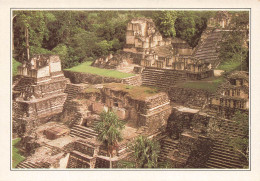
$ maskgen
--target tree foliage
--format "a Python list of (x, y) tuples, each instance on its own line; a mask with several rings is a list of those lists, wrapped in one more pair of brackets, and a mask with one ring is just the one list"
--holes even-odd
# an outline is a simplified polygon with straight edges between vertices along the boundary
[(248, 30), (249, 20), (249, 13), (247, 12), (238, 12), (236, 13), (232, 13), (232, 19), (229, 27), (230, 31), (225, 32), (223, 36), (223, 40), (220, 44), (220, 56), (219, 56), (222, 62), (238, 62), (242, 65), (243, 62), (247, 62), (247, 70), (249, 65), (248, 60), (249, 62), (248, 55), (248, 46), (247, 42), (249, 34), (249, 28)]
[(159, 11), (155, 13), (154, 14), (153, 18), (154, 20), (156, 25), (161, 33), (164, 37), (175, 37), (176, 34), (174, 25), (177, 17), (177, 12), (175, 11)]
[(249, 123), (248, 114), (244, 113), (242, 113), (239, 111), (237, 111), (233, 117), (233, 119), (236, 123), (239, 128), (239, 129), (243, 130), (241, 132), (241, 136), (233, 138), (228, 138), (229, 143), (230, 147), (231, 145), (235, 151), (241, 155), (241, 159), (245, 161), (245, 165), (249, 166), (248, 165), (249, 157)]
[(177, 17), (175, 24), (176, 33), (176, 37), (180, 38), (187, 41), (187, 42), (191, 47), (195, 47), (198, 43), (202, 33), (206, 28), (207, 26), (207, 21), (208, 19), (211, 15), (211, 13), (206, 11), (205, 12), (189, 11), (179, 11)]
[[(145, 17), (153, 19), (158, 29), (164, 37), (172, 38), (176, 36), (185, 40), (193, 47), (196, 46), (203, 30), (205, 29), (207, 20), (210, 13), (205, 11), (118, 11), (22, 11), (13, 11), (13, 38), (14, 46), (13, 46), (15, 58), (20, 62), (26, 60), (28, 51), (31, 57), (35, 54), (59, 54), (62, 58), (62, 64), (63, 68), (69, 68), (82, 62), (88, 59), (95, 59), (100, 56), (104, 56), (122, 49), (125, 44), (126, 25), (132, 18), (139, 17)], [(25, 35), (28, 28), (28, 37)], [(28, 43), (25, 42), (28, 38)]]
[(158, 142), (154, 140), (148, 138), (144, 136), (140, 136), (133, 142), (135, 143), (130, 144), (129, 148), (132, 152), (134, 156), (135, 163), (135, 167), (138, 168), (155, 168), (157, 167), (158, 159), (158, 155), (160, 151), (160, 146)]
[(62, 64), (63, 68), (68, 68), (78, 64), (85, 60), (90, 58), (94, 59), (100, 56), (107, 55), (112, 52), (115, 52), (123, 47), (125, 40), (126, 23), (129, 21), (129, 16), (126, 12), (108, 11), (14, 11), (13, 15), (14, 53), (15, 57), (21, 62), (28, 59), (26, 56), (28, 47), (26, 44), (26, 28), (29, 32), (29, 51), (30, 56), (37, 54), (58, 54), (63, 57)]
[(50, 13), (46, 13), (42, 11), (14, 11), (13, 16), (13, 34), (14, 32), (13, 41), (15, 48), (16, 46), (15, 53), (17, 54), (24, 60), (20, 60), (22, 61), (27, 59), (30, 57), (25, 56), (26, 52), (26, 50), (30, 49), (30, 54), (32, 55), (38, 53), (45, 53), (45, 52), (42, 48), (43, 40), (45, 39), (49, 39), (49, 31), (47, 27), (47, 23), (54, 21), (55, 17)]
[(122, 141), (122, 134), (121, 132), (124, 127), (124, 122), (118, 119), (117, 115), (114, 112), (110, 111), (107, 112), (103, 111), (100, 115), (101, 121), (96, 125), (95, 130), (98, 134), (98, 140), (102, 142), (107, 149), (109, 155), (112, 157), (114, 151), (118, 145), (118, 142)]

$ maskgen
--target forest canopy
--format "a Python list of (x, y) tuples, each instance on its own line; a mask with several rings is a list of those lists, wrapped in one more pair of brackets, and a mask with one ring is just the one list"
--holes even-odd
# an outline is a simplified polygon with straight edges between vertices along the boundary
[(188, 42), (191, 47), (195, 47), (198, 43), (201, 35), (207, 26), (207, 20), (215, 14), (211, 11), (13, 11), (13, 44), (12, 48), (14, 57), (19, 62), (25, 61), (35, 54), (58, 54), (61, 58), (63, 68), (69, 68), (86, 61), (93, 61), (98, 57), (107, 55), (110, 53), (114, 53), (122, 49), (125, 43), (125, 38), (126, 26), (129, 21), (136, 17), (143, 17), (152, 18), (163, 37), (178, 37)]

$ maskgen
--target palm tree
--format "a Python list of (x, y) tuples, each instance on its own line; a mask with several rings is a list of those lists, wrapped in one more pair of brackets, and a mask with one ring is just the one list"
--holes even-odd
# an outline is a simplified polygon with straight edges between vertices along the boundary
[(139, 136), (134, 142), (134, 143), (129, 146), (130, 150), (132, 150), (134, 157), (135, 163), (135, 167), (138, 168), (155, 168), (157, 167), (158, 159), (158, 155), (160, 151), (160, 146), (158, 142), (154, 140), (148, 138), (144, 136)]
[(102, 142), (105, 146), (107, 149), (108, 154), (110, 157), (110, 168), (112, 168), (112, 162), (111, 160), (113, 155), (112, 154), (115, 149), (120, 141), (122, 141), (122, 134), (121, 132), (124, 127), (124, 122), (118, 119), (117, 115), (114, 112), (110, 111), (107, 112), (103, 111), (100, 115), (101, 121), (95, 126), (95, 130), (98, 134), (98, 140)]

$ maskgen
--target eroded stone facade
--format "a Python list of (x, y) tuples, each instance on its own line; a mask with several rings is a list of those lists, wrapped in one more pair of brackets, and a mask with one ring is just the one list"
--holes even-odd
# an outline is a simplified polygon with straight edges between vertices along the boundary
[(30, 130), (35, 126), (43, 123), (49, 120), (53, 116), (57, 114), (62, 112), (63, 105), (67, 97), (67, 95), (64, 91), (69, 80), (65, 78), (61, 70), (61, 63), (59, 57), (54, 55), (36, 55), (28, 62), (23, 63), (22, 65), (18, 67), (18, 74), (19, 80), (14, 87), (15, 95), (13, 101), (13, 117), (16, 122), (14, 125), (17, 125), (25, 123), (23, 131)]
[(243, 112), (249, 110), (249, 82), (248, 73), (241, 71), (235, 71), (230, 74), (227, 78), (228, 81), (221, 86), (215, 96), (211, 98), (211, 108), (217, 112), (221, 115), (226, 117), (229, 118), (233, 115), (235, 111), (239, 110)]

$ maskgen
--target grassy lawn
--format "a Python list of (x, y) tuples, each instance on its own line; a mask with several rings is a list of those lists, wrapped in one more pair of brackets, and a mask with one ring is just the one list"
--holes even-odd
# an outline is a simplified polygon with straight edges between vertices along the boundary
[(178, 84), (177, 86), (180, 87), (185, 88), (198, 89), (207, 91), (211, 93), (215, 93), (219, 85), (223, 82), (224, 78), (222, 77), (217, 77), (219, 78), (214, 78), (206, 79), (198, 81), (190, 81)]
[(93, 62), (85, 62), (77, 66), (73, 67), (69, 69), (64, 69), (67, 70), (75, 72), (78, 72), (94, 74), (108, 77), (119, 78), (124, 78), (136, 75), (134, 74), (125, 73), (114, 70), (107, 69), (103, 69), (95, 67), (92, 67), (91, 64)]
[(24, 157), (19, 154), (19, 149), (15, 147), (17, 146), (15, 146), (21, 139), (19, 138), (15, 138), (17, 139), (13, 139), (12, 142), (12, 166), (14, 169), (17, 165), (19, 163), (25, 159)]
[(241, 62), (237, 61), (231, 61), (227, 62), (223, 62), (219, 65), (217, 69), (223, 70), (227, 72), (229, 72), (240, 68)]
[(91, 88), (88, 88), (84, 89), (84, 92), (87, 93), (92, 93), (99, 92), (99, 89), (93, 88), (89, 87)]
[(142, 86), (134, 86), (128, 85), (117, 83), (107, 83), (109, 84), (104, 84), (104, 87), (111, 88), (109, 89), (116, 90), (121, 90), (119, 91), (127, 92), (129, 94), (131, 98), (139, 100), (144, 100), (148, 97), (152, 96), (160, 92), (159, 91), (159, 90), (155, 88), (153, 88)]
[(21, 66), (21, 63), (17, 61), (13, 58), (12, 61), (12, 74), (14, 77), (17, 73), (17, 68), (20, 64)]

